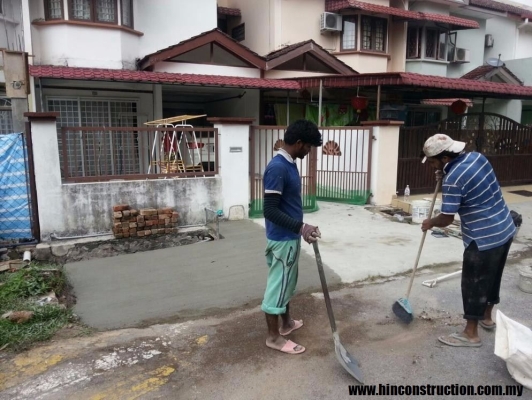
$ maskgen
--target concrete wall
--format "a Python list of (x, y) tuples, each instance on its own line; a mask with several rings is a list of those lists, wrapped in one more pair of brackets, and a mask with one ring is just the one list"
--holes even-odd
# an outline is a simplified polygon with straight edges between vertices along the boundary
[(260, 110), (259, 107), (260, 95), (260, 91), (252, 89), (242, 89), (241, 92), (247, 92), (242, 98), (238, 99), (238, 98), (205, 104), (205, 110), (208, 116), (238, 117), (253, 118), (254, 120), (254, 125), (259, 123)]
[(451, 63), (448, 65), (447, 76), (449, 77), (458, 78), (470, 71), (484, 64), (485, 58), (485, 48), (484, 46), (486, 30), (486, 20), (474, 19), (480, 24), (480, 29), (470, 29), (457, 31), (457, 42), (456, 44), (458, 48), (465, 48), (469, 50), (471, 59), (469, 63), (459, 64)]
[(516, 21), (509, 18), (496, 17), (486, 21), (486, 34), (492, 34), (494, 38), (494, 47), (485, 49), (485, 59), (490, 58), (498, 58), (500, 53), (502, 61), (516, 59), (516, 47), (518, 34)]
[(214, 123), (214, 127), (218, 129), (219, 135), (219, 156), (220, 174), (222, 181), (222, 191), (219, 197), (225, 216), (231, 219), (240, 219), (247, 218), (249, 214), (250, 193), (249, 164), (250, 155), (249, 142), (249, 124)]
[(16, 51), (24, 51), (24, 42), (23, 25), (21, 16), (22, 10), (22, 0), (3, 0), (3, 12), (0, 16), (0, 48)]
[(448, 67), (448, 63), (443, 61), (439, 61), (419, 60), (406, 60), (406, 68), (405, 68), (407, 72), (423, 74), (428, 75), (442, 76), (446, 76)]
[(372, 145), (371, 174), (371, 188), (372, 196), (370, 199), (371, 204), (378, 205), (382, 205), (389, 204), (391, 197), (396, 193), (397, 177), (398, 150), (399, 146), (399, 131), (400, 125), (388, 125), (386, 126), (375, 126), (373, 129), (373, 135), (375, 138)]
[(516, 59), (520, 59), (532, 57), (532, 32), (530, 28), (527, 30), (522, 29), (518, 31), (519, 35), (517, 39), (517, 45), (515, 57)]
[[(491, 99), (486, 101), (485, 108), (485, 112), (496, 113), (507, 117), (518, 122), (522, 121), (521, 120), (522, 104), (522, 100), (501, 100)], [(482, 104), (475, 104), (471, 112), (482, 112)]]
[(390, 59), (388, 63), (388, 72), (404, 72), (406, 67), (407, 30), (407, 22), (396, 22), (394, 21), (389, 24), (390, 27), (389, 32), (389, 43), (388, 47), (390, 55)]
[(61, 65), (73, 67), (104, 68), (113, 69), (135, 69), (135, 60), (138, 56), (138, 37), (123, 31), (80, 26), (64, 25), (54, 25), (52, 26), (36, 26), (37, 35), (34, 39), (34, 48), (36, 55), (34, 62), (37, 65)]
[[(150, 1), (134, 1), (134, 29), (145, 34), (141, 36), (116, 29), (102, 28), (94, 26), (78, 26), (62, 24), (50, 25), (32, 25), (33, 49), (35, 56), (34, 63), (46, 65), (65, 65), (79, 67), (93, 67), (117, 69), (134, 69), (136, 59), (217, 27), (217, 11), (216, 0), (197, 0), (193, 2), (178, 2), (170, 0), (158, 0), (156, 8)], [(30, 20), (44, 19), (44, 1), (30, 1)], [(68, 8), (65, 1), (65, 14), (68, 14)]]
[(55, 233), (59, 236), (73, 236), (111, 231), (112, 205), (125, 203), (137, 208), (146, 207), (175, 207), (181, 214), (180, 225), (202, 224), (205, 220), (204, 208), (219, 209), (222, 204), (222, 180), (218, 177), (208, 178), (168, 179), (129, 181), (117, 181), (94, 183), (62, 184), (61, 180), (55, 119), (32, 121), (32, 134), (34, 145), (35, 172), (39, 210), (39, 218), (42, 240), (48, 240), (51, 234)]
[(532, 85), (532, 57), (527, 58), (505, 61), (506, 66), (518, 77), (523, 81), (525, 85), (530, 86)]
[(388, 64), (388, 57), (385, 55), (359, 54), (349, 54), (335, 53), (336, 57), (353, 68), (360, 73), (368, 73), (387, 72)]
[(277, 48), (281, 43), (280, 37), (275, 35), (276, 30), (275, 26), (280, 23), (280, 18), (276, 11), (276, 6), (282, 0), (226, 0), (225, 2), (227, 7), (240, 8), (242, 15), (242, 22), (245, 23), (245, 40), (241, 43), (260, 55), (264, 55)]
[(152, 1), (138, 0), (135, 3), (135, 29), (144, 33), (140, 40), (139, 56), (142, 57), (145, 55), (167, 47), (206, 31), (216, 28), (217, 24), (217, 4), (216, 0), (197, 0), (193, 1), (157, 0), (156, 7)]
[[(180, 214), (179, 225), (195, 225), (205, 223), (205, 207), (216, 210), (220, 208), (221, 190), (221, 180), (218, 176), (211, 178), (189, 178), (92, 183), (68, 184), (61, 185), (61, 206), (57, 208), (57, 220), (56, 233), (60, 236), (70, 236), (109, 231), (112, 226), (112, 206), (118, 204), (128, 204), (133, 208), (151, 208), (174, 207)], [(41, 224), (41, 235), (44, 236), (52, 232), (44, 230)], [(53, 206), (45, 201), (44, 205), (49, 207)]]

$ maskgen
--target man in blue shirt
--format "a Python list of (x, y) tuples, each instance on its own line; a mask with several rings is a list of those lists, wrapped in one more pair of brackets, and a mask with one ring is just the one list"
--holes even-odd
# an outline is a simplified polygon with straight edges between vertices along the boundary
[[(310, 121), (298, 120), (291, 124), (287, 129), (284, 136), (284, 145), (269, 163), (264, 172), (264, 212), (267, 240), (266, 257), (269, 270), (266, 288), (261, 308), (265, 312), (268, 329), (267, 347), (289, 354), (299, 354), (305, 351), (304, 347), (284, 338), (295, 330), (301, 328), (303, 321), (290, 319), (289, 302), (294, 293), (297, 282), (301, 237), (310, 244), (322, 236), (317, 227), (303, 223), (303, 211), (301, 193), (301, 181), (295, 160), (298, 158), (302, 159), (315, 147), (321, 146), (322, 138), (317, 126)], [(279, 316), (281, 316), (281, 327), (279, 327)]]
[(465, 248), (463, 262), (461, 288), (466, 326), (463, 332), (440, 337), (439, 341), (450, 346), (463, 347), (480, 347), (481, 343), (478, 333), (478, 325), (490, 331), (496, 327), (492, 317), (493, 306), (499, 303), (499, 293), (502, 275), (512, 241), (516, 231), (513, 220), (502, 196), (500, 187), (492, 167), (486, 157), (478, 152), (464, 152), (466, 143), (457, 141), (444, 134), (436, 134), (425, 142), (423, 150), (425, 157), (423, 163), (427, 160), (437, 171), (437, 179), (441, 179), (441, 170), (443, 172), (441, 213), (434, 218), (423, 221), (421, 230), (426, 231), (434, 227), (445, 227), (453, 223), (456, 212), (460, 215), (462, 235)]

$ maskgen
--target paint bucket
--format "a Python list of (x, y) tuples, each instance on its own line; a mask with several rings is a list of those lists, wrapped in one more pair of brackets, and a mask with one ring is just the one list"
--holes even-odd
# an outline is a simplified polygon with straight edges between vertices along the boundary
[(529, 267), (524, 267), (520, 269), (519, 274), (519, 281), (518, 286), (520, 290), (526, 293), (531, 293), (532, 295), (532, 266), (527, 266)]
[[(432, 217), (434, 217), (441, 213), (441, 209), (442, 201), (441, 199), (437, 198), (434, 206)], [(430, 202), (432, 202), (432, 198), (426, 198), (422, 199), (429, 202), (429, 208), (430, 206)]]
[(412, 218), (412, 222), (417, 223), (421, 223), (429, 217), (429, 211), (431, 203), (430, 201), (422, 200), (415, 200), (411, 202)]

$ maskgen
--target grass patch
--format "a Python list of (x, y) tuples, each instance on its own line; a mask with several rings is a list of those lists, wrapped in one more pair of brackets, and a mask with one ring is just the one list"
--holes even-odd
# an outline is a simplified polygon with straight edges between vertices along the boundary
[(0, 319), (0, 348), (7, 344), (10, 349), (17, 351), (26, 349), (36, 342), (48, 340), (71, 319), (72, 313), (63, 305), (56, 305), (52, 304), (40, 305), (36, 304), (36, 298), (54, 291), (59, 299), (61, 295), (66, 289), (67, 283), (60, 267), (48, 264), (32, 264), (31, 266), (12, 273), (6, 272), (0, 274), (0, 316), (9, 311), (32, 311), (35, 315), (25, 323), (14, 323), (4, 318)]

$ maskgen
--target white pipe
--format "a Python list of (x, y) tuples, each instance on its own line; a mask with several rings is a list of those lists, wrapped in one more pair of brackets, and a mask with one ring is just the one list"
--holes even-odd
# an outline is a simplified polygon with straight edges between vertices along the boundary
[(29, 263), (31, 260), (31, 252), (27, 250), (28, 251), (24, 251), (23, 256), (23, 260), (25, 263)]
[(103, 233), (87, 235), (76, 236), (64, 237), (57, 236), (54, 232), (50, 236), (51, 239), (59, 240), (63, 240), (80, 239), (85, 238), (98, 237), (103, 236), (112, 235), (112, 232), (107, 232), (109, 233)]

